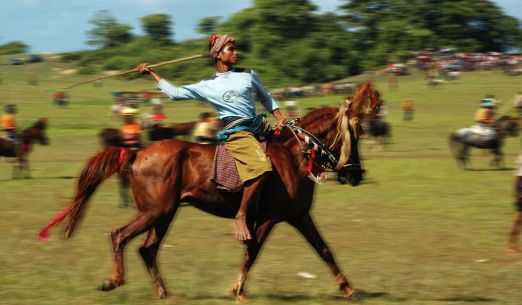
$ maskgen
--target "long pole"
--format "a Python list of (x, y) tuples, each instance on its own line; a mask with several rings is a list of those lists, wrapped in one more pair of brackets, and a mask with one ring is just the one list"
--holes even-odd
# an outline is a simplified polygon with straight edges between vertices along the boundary
[[(75, 83), (64, 88), (64, 89), (68, 89), (73, 88), (77, 86), (105, 79), (124, 75), (129, 74), (134, 72), (138, 72), (136, 68), (129, 70), (115, 74), (110, 75), (88, 80)], [(200, 55), (195, 55), (187, 57), (172, 60), (158, 63), (157, 64), (149, 65), (150, 68), (154, 68), (169, 64), (192, 60), (194, 59), (203, 57), (204, 55), (198, 54)]]

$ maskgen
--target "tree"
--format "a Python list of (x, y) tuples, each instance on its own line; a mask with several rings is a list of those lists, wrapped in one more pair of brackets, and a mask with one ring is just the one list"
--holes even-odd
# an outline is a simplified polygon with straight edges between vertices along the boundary
[(504, 51), (516, 45), (520, 38), (520, 24), (517, 19), (504, 15), (497, 5), (487, 0), (346, 0), (340, 8), (344, 13), (343, 18), (350, 30), (354, 35), (359, 52), (366, 53), (365, 68), (374, 68), (384, 65), (389, 61), (402, 60), (409, 52), (430, 48), (441, 48), (450, 47), (460, 51), (474, 52), (495, 51)]
[(219, 22), (222, 17), (215, 16), (213, 17), (206, 17), (199, 20), (196, 30), (197, 32), (205, 35), (209, 35), (214, 32), (216, 28), (219, 24)]
[(104, 48), (109, 48), (117, 46), (130, 41), (133, 39), (130, 26), (125, 24), (121, 24), (117, 22), (116, 18), (112, 16), (111, 12), (106, 10), (101, 10), (96, 13), (93, 19), (88, 21), (96, 27), (87, 33), (89, 38), (87, 44)]
[(150, 39), (164, 45), (172, 43), (173, 29), (172, 31), (173, 22), (170, 16), (166, 14), (152, 14), (141, 18), (142, 27), (144, 31)]
[(29, 46), (22, 42), (18, 41), (13, 41), (2, 45), (0, 45), (0, 55), (4, 55), (17, 54), (25, 53), (29, 50)]

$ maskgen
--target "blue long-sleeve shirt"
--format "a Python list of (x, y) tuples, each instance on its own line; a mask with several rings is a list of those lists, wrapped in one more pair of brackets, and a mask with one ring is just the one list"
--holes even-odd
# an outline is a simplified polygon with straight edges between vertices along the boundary
[(197, 83), (183, 86), (176, 86), (163, 79), (158, 82), (158, 89), (174, 100), (181, 100), (194, 99), (209, 102), (214, 106), (220, 119), (228, 117), (253, 118), (256, 114), (255, 101), (256, 96), (270, 113), (279, 108), (276, 102), (259, 79), (254, 71), (247, 69), (235, 69), (235, 68), (228, 72), (220, 73), (216, 73), (214, 77), (210, 79), (201, 81)]

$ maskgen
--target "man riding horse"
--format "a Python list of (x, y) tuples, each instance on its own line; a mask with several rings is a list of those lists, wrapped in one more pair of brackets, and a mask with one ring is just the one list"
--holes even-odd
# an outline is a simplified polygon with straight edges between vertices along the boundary
[(17, 143), (18, 141), (16, 134), (17, 128), (14, 117), (17, 112), (17, 110), (16, 105), (12, 104), (7, 104), (5, 107), (4, 113), (2, 116), (1, 121), (1, 125), (2, 129), (5, 133), (5, 134), (4, 138), (13, 142)]
[(255, 72), (249, 69), (233, 67), (238, 63), (239, 53), (233, 37), (229, 35), (215, 35), (211, 36), (208, 43), (209, 55), (213, 59), (217, 73), (210, 79), (193, 84), (179, 87), (171, 84), (162, 78), (146, 64), (142, 64), (137, 67), (138, 72), (142, 74), (151, 74), (154, 80), (158, 82), (158, 88), (171, 98), (177, 100), (195, 99), (209, 102), (215, 107), (219, 117), (226, 127), (222, 136), (226, 150), (233, 156), (241, 179), (244, 184), (243, 196), (239, 210), (233, 222), (236, 240), (251, 240), (251, 233), (247, 226), (247, 211), (252, 202), (256, 201), (264, 180), (268, 173), (272, 171), (272, 165), (271, 161), (259, 144), (258, 137), (267, 130), (267, 124), (263, 116), (255, 115), (254, 91), (263, 105), (277, 120), (281, 125), (286, 122), (286, 118), (282, 115), (276, 102), (265, 88)]
[(489, 140), (493, 139), (496, 135), (496, 131), (494, 127), (495, 119), (494, 120), (495, 115), (496, 101), (491, 98), (485, 98), (480, 101), (480, 108), (476, 111), (475, 116), (475, 120), (476, 124), (469, 128), (460, 129), (457, 133), (461, 136), (468, 138), (472, 138), (478, 140)]

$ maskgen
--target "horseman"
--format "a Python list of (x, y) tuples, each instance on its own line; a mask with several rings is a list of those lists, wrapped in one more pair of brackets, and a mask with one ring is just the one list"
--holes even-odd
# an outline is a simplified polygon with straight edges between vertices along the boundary
[(247, 209), (258, 199), (262, 185), (268, 174), (273, 168), (270, 160), (260, 145), (258, 137), (268, 130), (267, 124), (263, 116), (256, 115), (255, 106), (255, 95), (259, 98), (264, 107), (273, 115), (282, 127), (286, 120), (275, 101), (253, 70), (234, 67), (238, 62), (239, 54), (234, 38), (229, 35), (215, 35), (210, 37), (208, 45), (209, 54), (213, 61), (217, 72), (212, 78), (193, 84), (179, 87), (171, 84), (162, 78), (146, 64), (142, 64), (137, 67), (138, 72), (142, 74), (151, 74), (154, 80), (158, 82), (158, 88), (171, 98), (177, 100), (195, 99), (211, 103), (215, 108), (225, 127), (222, 133), (222, 140), (227, 151), (234, 157), (236, 166), (244, 186), (241, 204), (233, 222), (236, 240), (251, 240), (251, 234), (247, 226)]
[(494, 128), (495, 118), (495, 111), (497, 102), (492, 98), (486, 98), (481, 100), (480, 104), (480, 108), (476, 111), (475, 116), (475, 120), (477, 124), (472, 128), (475, 133), (479, 135), (483, 138), (488, 139), (495, 137), (496, 132)]
[(167, 117), (163, 111), (164, 106), (159, 99), (154, 99), (152, 100), (153, 108), (152, 121), (154, 126), (155, 125), (162, 126), (166, 120), (168, 118)]
[(125, 108), (122, 112), (124, 123), (120, 130), (122, 137), (123, 145), (132, 149), (136, 149), (142, 147), (141, 142), (141, 128), (139, 123), (135, 121), (135, 116), (138, 112), (137, 109), (131, 108)]
[(208, 112), (204, 112), (200, 114), (200, 121), (194, 126), (193, 136), (196, 142), (204, 144), (215, 143), (217, 139), (216, 140), (216, 135), (219, 125), (219, 123), (217, 119), (212, 113)]
[(15, 114), (17, 113), (17, 109), (16, 105), (12, 104), (7, 104), (4, 109), (4, 113), (1, 118), (1, 125), (2, 129), (5, 133), (5, 138), (15, 143), (18, 143), (18, 138), (16, 133), (17, 131), (17, 126), (15, 122)]

